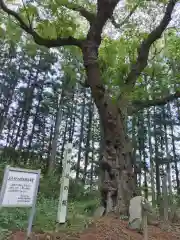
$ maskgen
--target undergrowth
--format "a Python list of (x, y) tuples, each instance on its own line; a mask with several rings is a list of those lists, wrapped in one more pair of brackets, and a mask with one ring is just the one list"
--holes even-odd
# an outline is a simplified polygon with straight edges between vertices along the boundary
[[(68, 208), (67, 221), (65, 229), (72, 231), (78, 231), (83, 229), (92, 218), (93, 214), (95, 210), (99, 204), (99, 197), (97, 191), (85, 191), (82, 185), (71, 181), (69, 192)], [(51, 182), (47, 179), (42, 179), (40, 185), (36, 207), (36, 213), (33, 224), (33, 232), (42, 232), (51, 231), (55, 230), (56, 224), (57, 213), (58, 205), (59, 185), (57, 179), (51, 179)], [(20, 230), (26, 230), (27, 228), (30, 209), (18, 208), (2, 208), (0, 212), (0, 232), (2, 233), (7, 231)], [(62, 231), (64, 228), (62, 225)]]

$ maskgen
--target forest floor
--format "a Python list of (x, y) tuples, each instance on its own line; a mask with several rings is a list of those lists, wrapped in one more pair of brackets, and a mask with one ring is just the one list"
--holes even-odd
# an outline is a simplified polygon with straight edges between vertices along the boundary
[[(82, 232), (74, 233), (69, 232), (59, 233), (43, 233), (35, 234), (29, 239), (34, 240), (53, 240), (57, 239), (62, 240), (105, 240), (143, 240), (143, 235), (131, 230), (127, 229), (127, 221), (123, 221), (118, 219), (114, 217), (103, 217), (95, 221), (84, 230)], [(175, 240), (180, 239), (180, 224), (172, 225), (167, 225), (162, 228), (151, 226), (148, 227), (148, 240)], [(9, 240), (25, 240), (25, 233), (16, 231), (12, 233), (10, 237), (6, 238)]]

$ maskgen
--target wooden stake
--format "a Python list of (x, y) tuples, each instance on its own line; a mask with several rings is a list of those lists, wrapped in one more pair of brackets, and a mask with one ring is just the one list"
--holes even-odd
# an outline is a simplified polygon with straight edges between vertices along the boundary
[(142, 218), (143, 232), (143, 236), (144, 240), (148, 240), (148, 225), (147, 218), (148, 212), (146, 208), (145, 207), (146, 201), (147, 200), (143, 199), (141, 204), (142, 210)]
[(143, 213), (143, 220), (142, 218), (143, 224), (143, 232), (144, 240), (148, 240), (148, 229), (147, 218), (147, 214), (144, 210)]

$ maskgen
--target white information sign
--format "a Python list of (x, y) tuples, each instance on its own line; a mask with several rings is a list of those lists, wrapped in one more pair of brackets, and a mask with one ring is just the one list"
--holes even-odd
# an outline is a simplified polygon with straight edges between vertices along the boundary
[(34, 198), (34, 196), (37, 184), (37, 173), (28, 172), (16, 171), (10, 169), (8, 172), (7, 177), (6, 186), (2, 200), (1, 206), (4, 207), (32, 207)]
[(27, 169), (15, 168), (8, 166), (7, 166), (5, 170), (3, 181), (0, 194), (0, 207), (27, 207), (25, 208), (31, 207), (31, 210), (28, 223), (27, 236), (29, 236), (31, 232), (33, 220), (35, 213), (35, 208), (38, 190), (40, 175), (41, 170), (31, 170)]

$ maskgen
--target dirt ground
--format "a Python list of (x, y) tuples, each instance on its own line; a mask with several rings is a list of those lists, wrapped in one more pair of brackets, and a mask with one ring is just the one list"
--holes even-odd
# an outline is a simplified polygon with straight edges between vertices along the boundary
[[(62, 240), (79, 240), (77, 239), (84, 240), (143, 240), (143, 235), (137, 233), (128, 229), (127, 228), (127, 222), (118, 219), (114, 217), (104, 217), (91, 224), (87, 229), (80, 233), (75, 234), (65, 233), (67, 234), (55, 233), (33, 234), (30, 240), (53, 240), (57, 239)], [(149, 226), (148, 229), (148, 240), (176, 240), (180, 239), (180, 225), (175, 225), (171, 226), (170, 225), (166, 226), (162, 229), (157, 227)], [(25, 240), (25, 233), (16, 231), (7, 240)]]

